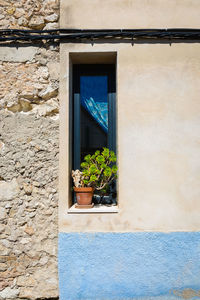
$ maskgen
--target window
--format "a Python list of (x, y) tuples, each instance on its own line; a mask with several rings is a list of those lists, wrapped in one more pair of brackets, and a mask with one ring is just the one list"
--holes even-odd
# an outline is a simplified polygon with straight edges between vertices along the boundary
[[(72, 98), (73, 115), (73, 169), (80, 169), (80, 164), (86, 154), (92, 153), (105, 147), (116, 152), (116, 89), (115, 68), (115, 64), (77, 64), (73, 66), (73, 100)], [(105, 197), (95, 196), (97, 202), (111, 203), (116, 202), (116, 193), (115, 182), (110, 187), (109, 196)]]

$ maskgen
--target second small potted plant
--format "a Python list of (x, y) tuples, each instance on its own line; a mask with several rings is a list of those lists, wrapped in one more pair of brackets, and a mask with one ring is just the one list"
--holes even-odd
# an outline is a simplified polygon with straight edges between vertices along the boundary
[(81, 170), (72, 171), (72, 176), (74, 183), (74, 190), (76, 194), (76, 199), (79, 206), (92, 205), (92, 198), (95, 191), (105, 190), (107, 187), (117, 176), (116, 156), (114, 152), (109, 150), (108, 148), (103, 148), (102, 152), (98, 150), (92, 155), (89, 154), (85, 156), (84, 160), (81, 164)]

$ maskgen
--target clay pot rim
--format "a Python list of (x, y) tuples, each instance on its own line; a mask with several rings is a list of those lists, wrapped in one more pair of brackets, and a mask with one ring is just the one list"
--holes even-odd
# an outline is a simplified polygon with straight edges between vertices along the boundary
[(94, 188), (92, 187), (74, 187), (74, 191), (77, 192), (93, 192), (94, 190)]

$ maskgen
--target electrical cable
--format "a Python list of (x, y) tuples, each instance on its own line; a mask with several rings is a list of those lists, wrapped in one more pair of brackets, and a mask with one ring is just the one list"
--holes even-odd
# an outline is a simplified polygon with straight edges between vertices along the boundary
[(43, 40), (54, 41), (70, 42), (73, 40), (79, 41), (86, 40), (90, 40), (94, 41), (97, 39), (104, 39), (108, 40), (113, 39), (120, 39), (120, 41), (124, 39), (129, 40), (133, 43), (135, 40), (144, 39), (159, 39), (182, 40), (200, 40), (200, 29), (176, 28), (172, 28), (168, 29), (63, 29), (41, 30), (15, 29), (0, 29), (0, 42), (4, 42), (21, 41), (26, 42)]

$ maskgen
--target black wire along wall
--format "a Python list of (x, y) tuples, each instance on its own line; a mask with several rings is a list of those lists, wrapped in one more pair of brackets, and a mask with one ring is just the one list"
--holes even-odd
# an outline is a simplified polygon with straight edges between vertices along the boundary
[(43, 41), (48, 41), (61, 42), (59, 41), (68, 42), (76, 41), (80, 42), (85, 40), (89, 40), (94, 41), (98, 39), (104, 39), (109, 40), (113, 39), (124, 40), (122, 39), (130, 40), (131, 43), (140, 39), (148, 39), (179, 40), (200, 40), (200, 29), (174, 28), (169, 29), (101, 29), (94, 29), (96, 30), (88, 29), (65, 29), (43, 30), (32, 30), (10, 29), (0, 29), (0, 43), (8, 43), (14, 41), (20, 41), (27, 42), (43, 40)]

